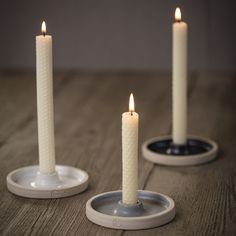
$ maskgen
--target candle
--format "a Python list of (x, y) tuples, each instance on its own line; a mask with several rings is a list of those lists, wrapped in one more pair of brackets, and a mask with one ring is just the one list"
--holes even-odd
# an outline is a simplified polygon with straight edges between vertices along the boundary
[(36, 36), (36, 63), (37, 85), (37, 103), (38, 125), (38, 132), (39, 154), (39, 168), (41, 174), (53, 174), (55, 171), (55, 158), (54, 129), (53, 106), (53, 83), (52, 60), (52, 38), (50, 35), (46, 35), (46, 25), (44, 21), (42, 24), (42, 35)]
[(125, 204), (136, 204), (138, 199), (137, 197), (138, 183), (138, 128), (139, 116), (134, 110), (134, 97), (131, 93), (129, 103), (129, 112), (122, 113), (122, 167), (123, 171), (122, 180), (122, 202)]
[(173, 143), (177, 145), (183, 145), (186, 143), (187, 123), (187, 24), (181, 20), (181, 13), (178, 7), (175, 12), (175, 17), (176, 21), (173, 25), (173, 76), (172, 74), (173, 80), (173, 138)]

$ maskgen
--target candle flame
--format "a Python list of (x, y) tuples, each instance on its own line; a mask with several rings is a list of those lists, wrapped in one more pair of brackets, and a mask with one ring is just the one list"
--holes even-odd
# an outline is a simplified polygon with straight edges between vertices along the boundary
[(131, 112), (131, 114), (135, 111), (134, 98), (133, 93), (130, 94), (129, 103), (129, 112)]
[(175, 11), (175, 20), (177, 21), (181, 21), (181, 12), (179, 7), (177, 7)]
[(43, 21), (41, 26), (41, 30), (44, 36), (46, 33), (46, 25), (45, 21)]

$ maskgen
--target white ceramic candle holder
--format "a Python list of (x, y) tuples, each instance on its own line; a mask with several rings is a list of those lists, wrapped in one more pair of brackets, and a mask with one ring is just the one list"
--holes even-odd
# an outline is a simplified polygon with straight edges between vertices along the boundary
[(29, 198), (36, 198), (40, 199), (53, 198), (59, 198), (66, 197), (77, 194), (84, 191), (88, 185), (88, 174), (84, 171), (73, 167), (60, 165), (56, 165), (56, 173), (49, 175), (44, 175), (39, 172), (39, 166), (30, 166), (21, 168), (13, 171), (8, 174), (7, 179), (7, 186), (9, 191), (16, 195)]
[(161, 165), (180, 166), (196, 165), (205, 163), (210, 161), (216, 158), (218, 150), (217, 144), (213, 141), (209, 139), (201, 137), (189, 135), (187, 139), (187, 144), (179, 146), (173, 144), (171, 136), (167, 136), (157, 137), (146, 141), (142, 146), (142, 151), (144, 158), (154, 163), (161, 164)]
[(115, 191), (111, 192), (103, 193), (99, 195), (95, 196), (88, 201), (86, 205), (86, 215), (88, 219), (94, 223), (105, 227), (117, 229), (130, 230), (134, 230), (152, 228), (160, 226), (169, 222), (175, 217), (175, 205), (173, 200), (167, 196), (162, 194), (148, 191), (140, 190), (138, 193), (138, 200), (137, 204), (133, 205), (122, 204), (122, 191)]

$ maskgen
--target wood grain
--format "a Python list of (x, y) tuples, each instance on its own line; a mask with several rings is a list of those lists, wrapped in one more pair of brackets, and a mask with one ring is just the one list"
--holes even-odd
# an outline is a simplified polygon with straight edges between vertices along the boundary
[(86, 170), (90, 176), (90, 182), (88, 190), (81, 194), (63, 199), (43, 200), (27, 199), (15, 196), (7, 191), (5, 181), (6, 174), (19, 167), (34, 164), (38, 162), (35, 82), (33, 73), (5, 72), (0, 74), (0, 101), (2, 101), (0, 121), (0, 176), (0, 235), (7, 235), (147, 235), (234, 235), (235, 231), (236, 207), (235, 170), (236, 164), (234, 143), (236, 139), (235, 128), (235, 115), (234, 108), (236, 104), (234, 90), (236, 83), (236, 78), (228, 76), (202, 75), (192, 74), (189, 83), (189, 129), (191, 133), (209, 137), (217, 141), (220, 145), (221, 149), (219, 158), (214, 162), (196, 167), (166, 167), (155, 165), (144, 160), (140, 153), (139, 164), (140, 188), (161, 192), (170, 195), (175, 200), (177, 208), (177, 216), (173, 222), (162, 227), (143, 231), (125, 231), (108, 229), (95, 225), (87, 220), (85, 213), (85, 205), (87, 200), (94, 195), (102, 192), (116, 190), (121, 188), (121, 113), (127, 110), (129, 93), (133, 92), (135, 96), (136, 106), (140, 116), (140, 144), (148, 138), (171, 132), (171, 78), (169, 73), (134, 73), (130, 72), (118, 73), (89, 73), (63, 72), (55, 75), (55, 121), (56, 143), (56, 159), (58, 164), (71, 165)]

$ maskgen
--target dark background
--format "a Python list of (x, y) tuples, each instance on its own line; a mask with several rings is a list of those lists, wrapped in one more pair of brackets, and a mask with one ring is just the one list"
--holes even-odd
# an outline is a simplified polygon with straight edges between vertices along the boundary
[(236, 46), (236, 31), (235, 0), (229, 0), (223, 1), (201, 0), (173, 1), (169, 0), (98, 0), (43, 0), (37, 1), (23, 0), (19, 1), (7, 0), (1, 2), (0, 27), (1, 31), (0, 46), (0, 69), (10, 68), (25, 69), (35, 69), (35, 46), (34, 37), (40, 33), (42, 19), (46, 21), (48, 32), (53, 36), (54, 44), (54, 61), (55, 69), (94, 69), (123, 70), (127, 69), (166, 70), (171, 69), (172, 25), (176, 6), (181, 7), (183, 19), (189, 26), (189, 70), (235, 72)]

